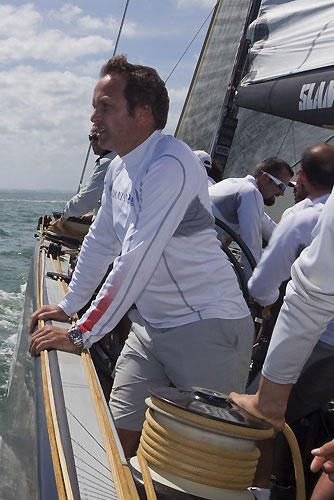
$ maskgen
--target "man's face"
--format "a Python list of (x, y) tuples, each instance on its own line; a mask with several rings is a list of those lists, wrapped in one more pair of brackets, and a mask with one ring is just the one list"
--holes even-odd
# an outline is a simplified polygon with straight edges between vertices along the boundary
[[(273, 180), (264, 172), (265, 178), (260, 190), (264, 200), (264, 204), (267, 206), (272, 206), (275, 202), (277, 197), (284, 195), (284, 191), (281, 190), (274, 180)], [(284, 167), (281, 172), (275, 176), (279, 180), (287, 186), (291, 178), (289, 171)]]
[(294, 190), (294, 197), (295, 203), (299, 202), (307, 197), (309, 193), (307, 191), (303, 182), (303, 171), (300, 169), (297, 174), (296, 179), (296, 184)]
[(98, 134), (100, 147), (103, 149), (114, 151), (122, 157), (137, 146), (136, 140), (138, 133), (138, 123), (135, 110), (134, 116), (130, 116), (127, 107), (127, 102), (124, 97), (123, 92), (125, 85), (125, 79), (117, 73), (103, 77), (98, 83), (94, 91), (93, 102), (94, 111), (92, 115), (91, 120), (96, 126)]
[(95, 155), (99, 155), (100, 156), (103, 154), (104, 150), (99, 145), (98, 137), (96, 131), (95, 127), (94, 126), (91, 130), (89, 137), (90, 137), (90, 143), (92, 148)]

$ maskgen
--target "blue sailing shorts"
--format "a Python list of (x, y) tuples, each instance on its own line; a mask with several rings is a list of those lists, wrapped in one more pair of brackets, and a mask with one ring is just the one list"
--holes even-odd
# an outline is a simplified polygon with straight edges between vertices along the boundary
[(206, 319), (173, 328), (157, 329), (153, 328), (144, 321), (137, 310), (131, 310), (129, 317), (133, 323), (128, 339), (117, 362), (115, 370), (115, 378), (109, 405), (118, 428), (137, 431), (141, 430), (145, 417), (146, 406), (145, 401), (151, 390), (172, 385), (180, 389), (191, 389), (194, 385), (222, 392), (228, 395), (231, 391), (244, 392), (248, 376), (254, 331), (251, 316), (240, 319)]

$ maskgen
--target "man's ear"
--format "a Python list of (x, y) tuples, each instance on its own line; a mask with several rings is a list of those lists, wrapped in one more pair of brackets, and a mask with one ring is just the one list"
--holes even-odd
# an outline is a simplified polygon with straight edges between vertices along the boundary
[(145, 105), (136, 107), (136, 117), (140, 120), (145, 120), (150, 117), (152, 116), (152, 110), (150, 105), (149, 104), (145, 104)]
[(263, 186), (269, 182), (270, 180), (269, 176), (264, 172), (260, 174), (259, 181), (258, 185), (261, 186)]

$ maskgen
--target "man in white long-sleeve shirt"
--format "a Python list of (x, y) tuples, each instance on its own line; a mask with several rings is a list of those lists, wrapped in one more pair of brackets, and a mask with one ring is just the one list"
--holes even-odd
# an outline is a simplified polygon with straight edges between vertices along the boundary
[(220, 249), (214, 228), (207, 187), (207, 175), (188, 146), (172, 137), (162, 134), (168, 111), (168, 94), (163, 82), (152, 68), (129, 64), (123, 55), (112, 58), (102, 69), (101, 77), (94, 91), (92, 121), (97, 125), (100, 145), (118, 153), (107, 174), (101, 208), (84, 242), (78, 263), (67, 294), (59, 306), (50, 306), (33, 314), (32, 326), (38, 318), (67, 318), (85, 304), (112, 261), (113, 268), (92, 306), (70, 331), (46, 327), (33, 333), (30, 351), (34, 356), (47, 346), (74, 352), (79, 348), (89, 347), (113, 328), (134, 303), (137, 309), (131, 311), (132, 329), (117, 364), (110, 405), (126, 455), (132, 455), (139, 438), (145, 411), (145, 398), (154, 387), (173, 384), (177, 387), (202, 386), (226, 392), (229, 386), (245, 386), (249, 364), (253, 327), (249, 312), (230, 265)]
[(107, 170), (111, 161), (115, 158), (116, 154), (99, 146), (97, 133), (94, 124), (89, 135), (89, 140), (94, 153), (94, 154), (99, 156), (95, 162), (95, 167), (92, 175), (88, 181), (80, 190), (80, 191), (69, 200), (66, 205), (62, 215), (55, 223), (56, 227), (62, 231), (65, 231), (64, 224), (69, 217), (81, 217), (86, 214), (91, 213), (95, 216), (99, 210), (104, 186), (104, 181)]
[[(209, 192), (213, 215), (222, 221), (241, 237), (251, 251), (256, 262), (259, 262), (262, 251), (262, 238), (268, 241), (276, 225), (264, 211), (264, 205), (271, 206), (275, 203), (276, 197), (283, 196), (293, 174), (293, 170), (284, 160), (277, 158), (268, 158), (257, 164), (253, 175), (248, 175), (243, 178), (228, 178), (210, 187)], [(251, 275), (251, 269), (247, 259), (243, 258), (246, 276), (248, 279)], [(218, 233), (223, 240), (228, 239), (228, 235), (218, 228)]]

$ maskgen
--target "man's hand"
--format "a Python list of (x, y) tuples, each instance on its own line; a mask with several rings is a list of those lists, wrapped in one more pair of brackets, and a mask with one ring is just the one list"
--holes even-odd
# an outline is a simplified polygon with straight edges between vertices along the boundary
[(57, 229), (61, 231), (61, 232), (65, 232), (66, 230), (64, 226), (64, 222), (65, 223), (67, 219), (66, 219), (63, 214), (60, 218), (55, 221), (54, 226), (58, 228)]
[(310, 468), (312, 472), (316, 472), (321, 469), (327, 474), (329, 479), (334, 483), (334, 441), (330, 441), (319, 448), (315, 449), (311, 452), (315, 457), (312, 462)]
[(93, 214), (91, 214), (87, 213), (89, 214), (85, 214), (81, 216), (80, 215), (80, 220), (84, 222), (86, 224), (91, 224), (93, 219)]
[(261, 313), (262, 315), (262, 319), (267, 320), (269, 320), (271, 316), (271, 309), (273, 304), (269, 304), (271, 305), (264, 306)]
[(57, 305), (44, 305), (39, 309), (34, 312), (31, 316), (30, 321), (30, 332), (33, 332), (38, 320), (42, 320), (47, 321), (45, 320), (53, 319), (61, 322), (65, 322), (69, 320), (69, 318), (65, 312)]
[(277, 418), (277, 416), (265, 415), (260, 411), (258, 403), (258, 394), (251, 395), (243, 394), (239, 394), (232, 392), (229, 397), (232, 401), (252, 415), (271, 424), (275, 431), (277, 432), (281, 431), (284, 427), (285, 419), (284, 421), (284, 416)]
[(262, 374), (261, 377), (258, 392), (254, 395), (239, 394), (232, 392), (229, 397), (238, 405), (253, 415), (261, 419), (266, 421), (272, 425), (275, 431), (282, 431), (284, 427), (285, 421), (284, 417), (288, 398), (292, 388), (292, 384), (278, 384), (266, 379)]
[(68, 330), (61, 328), (56, 327), (49, 325), (35, 331), (32, 335), (31, 343), (29, 349), (30, 354), (33, 356), (37, 356), (42, 350), (47, 349), (57, 349), (63, 351), (79, 354), (77, 347), (68, 339)]

